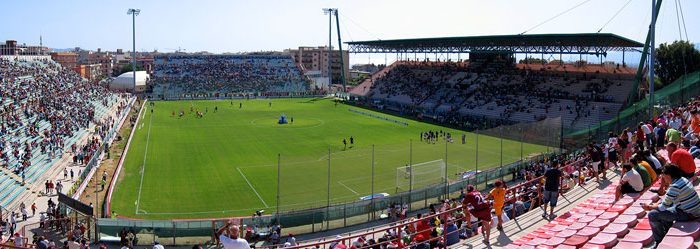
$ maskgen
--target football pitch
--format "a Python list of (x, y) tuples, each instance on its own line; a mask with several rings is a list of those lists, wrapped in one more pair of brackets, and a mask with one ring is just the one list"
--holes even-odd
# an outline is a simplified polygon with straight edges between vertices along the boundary
[[(329, 186), (331, 203), (356, 201), (372, 192), (393, 194), (408, 189), (398, 181), (406, 181), (400, 169), (408, 164), (425, 165), (421, 168), (447, 169), (449, 179), (456, 180), (462, 177), (456, 173), (475, 169), (476, 155), (475, 134), (411, 120), (343, 104), (336, 104), (331, 99), (311, 98), (272, 99), (184, 101), (155, 101), (153, 108), (147, 103), (138, 124), (111, 200), (111, 209), (119, 216), (148, 219), (174, 219), (249, 216), (262, 208), (268, 214), (274, 213), (277, 206), (283, 211), (326, 206)], [(503, 140), (503, 156), (500, 138), (479, 135), (478, 169), (483, 170), (518, 161), (521, 156), (520, 141)], [(441, 170), (415, 175), (414, 189), (441, 182)], [(421, 141), (420, 134), (429, 130), (451, 133), (454, 142), (450, 143), (441, 138), (435, 144)], [(547, 151), (547, 147), (524, 143), (522, 149), (525, 156)], [(282, 114), (286, 115), (289, 124), (277, 124)], [(466, 133), (466, 144), (461, 143), (461, 135)], [(327, 179), (330, 164), (330, 185)], [(204, 113), (199, 118), (197, 112)]]

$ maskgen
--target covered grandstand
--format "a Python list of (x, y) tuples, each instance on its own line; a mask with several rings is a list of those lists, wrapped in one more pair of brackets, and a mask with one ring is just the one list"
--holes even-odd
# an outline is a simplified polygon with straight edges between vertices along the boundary
[[(577, 129), (586, 128), (603, 120), (608, 120), (624, 107), (633, 87), (635, 70), (619, 64), (590, 64), (582, 60), (575, 63), (564, 63), (561, 59), (545, 64), (517, 64), (515, 54), (561, 56), (565, 54), (594, 55), (602, 59), (608, 52), (617, 51), (624, 52), (635, 51), (644, 45), (632, 40), (612, 34), (548, 34), (430, 38), (349, 42), (349, 51), (356, 53), (395, 53), (404, 58), (376, 73), (349, 92), (354, 95), (374, 103), (381, 101), (380, 106), (395, 110), (410, 110), (408, 114), (426, 116), (441, 120), (449, 120), (455, 125), (469, 129), (479, 128), (472, 124), (474, 119), (492, 119), (496, 123), (531, 122), (549, 118), (561, 117), (566, 128)], [(435, 53), (469, 53), (469, 60), (411, 60), (409, 54), (431, 54)]]

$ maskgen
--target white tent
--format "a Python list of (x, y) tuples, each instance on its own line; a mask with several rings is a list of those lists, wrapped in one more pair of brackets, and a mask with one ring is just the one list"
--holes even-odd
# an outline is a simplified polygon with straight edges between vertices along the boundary
[[(133, 71), (131, 72), (127, 72), (120, 75), (116, 78), (109, 84), (109, 88), (115, 90), (121, 90), (134, 91), (134, 84), (133, 79), (134, 75)], [(150, 77), (146, 71), (136, 71), (136, 82), (135, 91), (140, 92), (144, 91), (146, 87), (146, 84)]]

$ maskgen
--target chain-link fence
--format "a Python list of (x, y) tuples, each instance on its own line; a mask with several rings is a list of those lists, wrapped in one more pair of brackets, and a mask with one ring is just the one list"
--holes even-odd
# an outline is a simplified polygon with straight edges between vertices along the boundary
[[(287, 232), (300, 234), (332, 229), (379, 220), (387, 217), (387, 209), (393, 205), (408, 206), (408, 212), (427, 208), (430, 204), (440, 200), (457, 196), (460, 190), (470, 184), (484, 189), (498, 179), (509, 181), (513, 179), (513, 174), (526, 165), (543, 160), (547, 156), (560, 150), (561, 119), (553, 119), (534, 123), (508, 126), (469, 133), (450, 129), (429, 131), (416, 131), (416, 139), (405, 142), (360, 146), (355, 138), (346, 138), (346, 143), (330, 147), (312, 158), (281, 154), (275, 164), (241, 167), (236, 169), (257, 192), (250, 201), (259, 207), (246, 210), (253, 215), (246, 218), (238, 218), (239, 222), (259, 235), (268, 237), (271, 224), (280, 224)], [(143, 242), (157, 240), (166, 244), (189, 244), (209, 241), (218, 221), (214, 220), (178, 221), (156, 221), (99, 219), (100, 236), (114, 238), (122, 228), (133, 229)], [(535, 139), (536, 135), (548, 138)], [(275, 186), (264, 188), (263, 184)]]
[[(582, 130), (566, 132), (563, 144), (565, 148), (581, 148), (591, 141), (597, 141), (607, 139), (609, 131), (620, 135), (623, 129), (630, 127), (635, 127), (641, 121), (645, 121), (650, 119), (650, 114), (657, 114), (666, 109), (672, 106), (679, 106), (700, 95), (700, 72), (695, 72), (683, 76), (672, 83), (657, 91), (654, 96), (654, 109), (649, 108), (649, 99), (647, 98), (632, 104), (622, 111), (618, 113), (616, 117), (610, 120), (602, 121), (596, 125)], [(651, 109), (654, 113), (649, 113)]]

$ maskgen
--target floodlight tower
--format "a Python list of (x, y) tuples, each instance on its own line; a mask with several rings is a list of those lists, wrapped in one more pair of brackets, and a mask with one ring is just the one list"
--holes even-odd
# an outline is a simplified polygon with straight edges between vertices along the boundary
[(136, 63), (135, 36), (135, 17), (139, 15), (140, 13), (140, 9), (128, 9), (127, 13), (128, 15), (132, 15), (132, 46), (133, 44), (132, 51), (132, 60), (133, 80), (133, 88), (135, 92), (136, 86)]
[(329, 29), (328, 35), (329, 33), (328, 44), (328, 84), (329, 90), (332, 80), (332, 73), (331, 68), (332, 70), (331, 64), (332, 46), (331, 48), (332, 40), (332, 19), (334, 12), (338, 9), (330, 8), (323, 8), (323, 12), (329, 16)]

